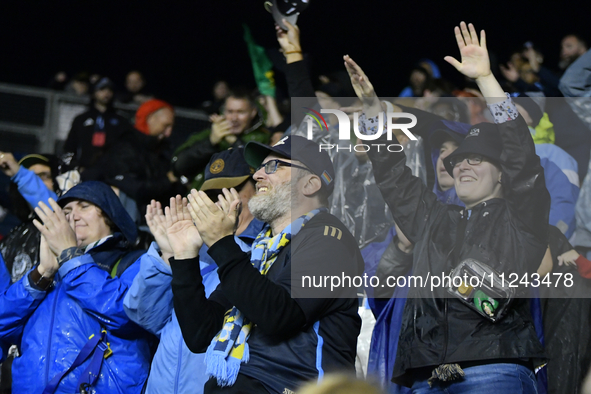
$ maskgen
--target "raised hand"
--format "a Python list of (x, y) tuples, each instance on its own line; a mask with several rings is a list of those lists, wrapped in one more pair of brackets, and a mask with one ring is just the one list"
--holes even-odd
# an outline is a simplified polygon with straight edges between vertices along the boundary
[(451, 56), (447, 56), (443, 59), (453, 66), (461, 73), (470, 78), (476, 79), (491, 75), (490, 63), (486, 43), (486, 38), (484, 30), (481, 31), (480, 42), (474, 26), (471, 23), (467, 26), (465, 22), (461, 22), (459, 27), (455, 26), (454, 30), (457, 43), (460, 50), (461, 58), (461, 63)]
[(201, 247), (203, 242), (199, 233), (192, 221), (187, 206), (187, 199), (177, 195), (176, 198), (170, 198), (170, 206), (165, 208), (165, 219), (167, 236), (175, 259), (181, 260), (194, 258), (198, 256), (198, 252)]
[(464, 75), (475, 80), (488, 105), (505, 101), (506, 97), (502, 88), (492, 73), (490, 67), (490, 63), (486, 43), (486, 38), (484, 30), (481, 31), (480, 41), (473, 24), (466, 25), (465, 22), (461, 22), (459, 27), (454, 27), (455, 36), (461, 55), (461, 62), (450, 56), (447, 56), (443, 59), (448, 62)]
[(204, 192), (193, 189), (188, 197), (189, 201), (189, 211), (206, 245), (210, 246), (226, 236), (234, 234), (240, 206), (240, 199), (236, 190), (232, 188), (231, 191), (224, 189), (224, 196), (219, 195), (219, 200), (217, 204), (213, 203)]
[(293, 62), (302, 60), (303, 59), (300, 41), (300, 31), (298, 26), (290, 24), (287, 20), (283, 19), (284, 25), (288, 28), (287, 32), (278, 25), (276, 23), (275, 27), (277, 39), (286, 58), (288, 64)]
[(12, 154), (8, 152), (0, 152), (0, 168), (3, 172), (3, 173), (9, 177), (15, 176), (20, 168), (18, 163)]
[(174, 254), (167, 235), (166, 219), (161, 206), (160, 202), (153, 200), (147, 207), (145, 218), (148, 226), (158, 245), (162, 254), (162, 258), (168, 265), (168, 260)]
[(58, 257), (62, 251), (69, 248), (78, 246), (78, 244), (75, 233), (60, 206), (51, 198), (48, 201), (51, 208), (42, 202), (35, 208), (35, 212), (42, 222), (41, 223), (36, 219), (32, 222), (45, 238), (51, 251)]
[(376, 100), (379, 100), (371, 83), (362, 69), (349, 55), (343, 56), (345, 67), (350, 77), (352, 85), (358, 97), (363, 103), (374, 104)]

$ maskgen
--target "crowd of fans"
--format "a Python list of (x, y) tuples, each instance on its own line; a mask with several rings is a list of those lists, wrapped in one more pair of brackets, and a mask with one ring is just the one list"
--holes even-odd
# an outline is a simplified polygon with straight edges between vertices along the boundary
[[(141, 71), (128, 72), (121, 92), (107, 76), (57, 73), (50, 87), (92, 98), (87, 111), (75, 117), (61, 153), (0, 152), (0, 167), (11, 182), (1, 220), (12, 225), (0, 235), (0, 393), (259, 393), (342, 392), (436, 393), (441, 392), (579, 393), (591, 364), (591, 232), (591, 104), (591, 54), (584, 39), (573, 34), (563, 37), (558, 70), (545, 63), (541, 50), (527, 43), (491, 73), (485, 34), (462, 22), (454, 31), (462, 58), (444, 58), (466, 79), (457, 87), (442, 77), (453, 68), (422, 58), (409, 73), (408, 86), (395, 98), (377, 97), (385, 88), (373, 85), (356, 60), (344, 56), (344, 71), (315, 81), (309, 74), (298, 27), (284, 20), (285, 30), (276, 25), (276, 36), (286, 62), (281, 65), (294, 113), (262, 84), (254, 91), (216, 80), (212, 99), (201, 106), (210, 115), (211, 127), (195, 131), (181, 146), (172, 146), (169, 139), (174, 130), (175, 108), (150, 93)], [(543, 278), (569, 277), (570, 282), (554, 281), (551, 286), (521, 286), (513, 295), (469, 305), (442, 287), (344, 285), (306, 288), (301, 277), (370, 276), (386, 284), (389, 278), (448, 273), (460, 264), (490, 273)], [(412, 138), (394, 129), (395, 142), (381, 136), (385, 113), (409, 113), (417, 119)], [(314, 116), (323, 110), (341, 110), (351, 115), (350, 140), (342, 140), (338, 116), (326, 113), (321, 121)], [(132, 123), (113, 108), (114, 101), (139, 105)], [(385, 145), (398, 142), (403, 151), (372, 149), (363, 136), (372, 135)], [(461, 293), (482, 291), (463, 284)], [(376, 380), (376, 387), (350, 377)]]

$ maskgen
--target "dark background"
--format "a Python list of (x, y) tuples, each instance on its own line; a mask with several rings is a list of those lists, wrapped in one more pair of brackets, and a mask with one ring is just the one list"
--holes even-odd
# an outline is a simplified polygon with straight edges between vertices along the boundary
[[(56, 71), (65, 70), (69, 76), (83, 70), (108, 75), (122, 88), (125, 74), (133, 68), (145, 73), (149, 90), (177, 105), (194, 107), (209, 97), (214, 80), (223, 78), (234, 84), (254, 86), (251, 66), (242, 36), (242, 23), (248, 23), (257, 42), (268, 48), (277, 48), (272, 18), (264, 9), (262, 0), (142, 1), (125, 0), (110, 1), (0, 1), (0, 81), (35, 86), (46, 86)], [(349, 54), (362, 66), (382, 96), (395, 96), (405, 85), (410, 68), (419, 58), (428, 57), (437, 62), (445, 77), (459, 83), (456, 71), (441, 59), (446, 55), (458, 55), (452, 28), (461, 21), (473, 22), (478, 30), (486, 29), (490, 49), (503, 61), (526, 41), (532, 41), (545, 54), (545, 64), (556, 69), (561, 38), (570, 31), (580, 34), (589, 42), (589, 2), (497, 1), (399, 1), (311, 0), (311, 4), (300, 18), (303, 50), (310, 54), (312, 71), (315, 75), (342, 69), (342, 55)]]

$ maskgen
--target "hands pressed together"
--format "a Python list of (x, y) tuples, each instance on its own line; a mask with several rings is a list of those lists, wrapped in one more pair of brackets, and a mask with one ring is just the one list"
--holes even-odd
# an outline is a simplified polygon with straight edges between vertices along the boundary
[(192, 190), (187, 199), (178, 195), (170, 200), (170, 205), (163, 210), (159, 202), (153, 201), (147, 208), (146, 218), (147, 223), (159, 246), (162, 253), (162, 258), (167, 262), (170, 257), (180, 260), (189, 259), (197, 257), (199, 250), (204, 242), (209, 247), (224, 237), (234, 234), (239, 212), (240, 201), (237, 191), (232, 188), (231, 190), (223, 189), (223, 195), (219, 195), (217, 203), (212, 202), (204, 192)]
[(40, 220), (34, 219), (33, 223), (40, 232), (42, 236), (40, 246), (40, 260), (39, 271), (42, 276), (53, 276), (59, 267), (57, 258), (64, 250), (77, 246), (77, 242), (75, 233), (61, 207), (51, 198), (48, 200), (49, 206), (40, 201), (38, 206), (34, 210)]

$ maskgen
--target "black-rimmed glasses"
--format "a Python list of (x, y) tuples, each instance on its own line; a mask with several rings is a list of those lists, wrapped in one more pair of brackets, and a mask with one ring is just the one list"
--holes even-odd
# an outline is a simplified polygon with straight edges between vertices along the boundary
[(270, 160), (265, 163), (262, 164), (255, 170), (258, 171), (263, 168), (264, 168), (265, 172), (267, 175), (275, 173), (280, 165), (297, 168), (312, 172), (308, 169), (308, 168), (291, 163), (276, 159), (272, 159), (274, 160)]
[(473, 165), (478, 165), (482, 163), (483, 159), (483, 157), (479, 155), (470, 155), (468, 156), (457, 156), (450, 159), (450, 164), (451, 162), (452, 167), (455, 167), (462, 163), (465, 160), (467, 160), (468, 164)]

